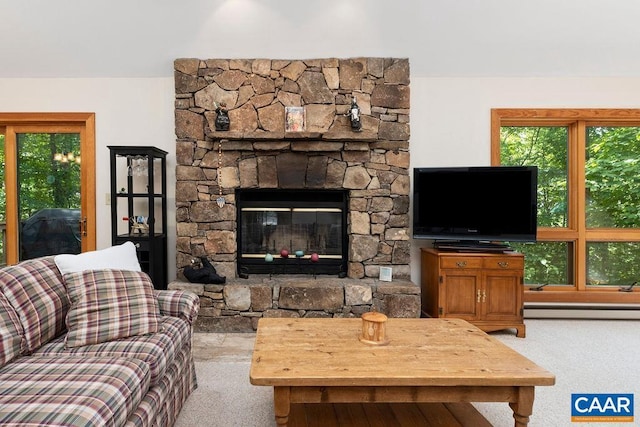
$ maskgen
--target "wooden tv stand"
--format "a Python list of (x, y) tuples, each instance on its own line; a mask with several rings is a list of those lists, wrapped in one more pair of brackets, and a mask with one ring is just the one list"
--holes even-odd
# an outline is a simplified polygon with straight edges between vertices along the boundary
[(487, 332), (513, 328), (517, 331), (517, 337), (525, 337), (525, 327), (523, 319), (524, 271), (524, 255), (516, 252), (497, 253), (444, 251), (430, 248), (421, 248), (421, 295), (423, 315), (429, 317), (454, 317), (466, 320)]

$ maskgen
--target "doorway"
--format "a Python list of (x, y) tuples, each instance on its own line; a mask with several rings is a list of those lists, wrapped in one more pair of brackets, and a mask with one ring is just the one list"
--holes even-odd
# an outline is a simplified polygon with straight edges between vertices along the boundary
[(0, 194), (0, 230), (2, 234), (0, 244), (0, 264), (13, 264), (23, 260), (63, 253), (73, 254), (95, 249), (95, 138), (93, 113), (16, 113), (12, 114), (0, 114), (0, 155), (2, 159), (2, 175), (3, 185)]

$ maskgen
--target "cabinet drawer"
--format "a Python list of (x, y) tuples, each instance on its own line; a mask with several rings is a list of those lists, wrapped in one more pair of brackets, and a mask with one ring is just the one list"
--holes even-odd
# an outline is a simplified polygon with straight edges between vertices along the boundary
[(517, 270), (522, 270), (524, 267), (524, 259), (521, 257), (493, 257), (489, 258), (485, 258), (483, 261), (483, 268), (490, 269)]
[(458, 257), (454, 256), (452, 257), (441, 257), (441, 268), (448, 269), (457, 269), (455, 268), (463, 269), (461, 268), (473, 269), (482, 268), (482, 259), (475, 257), (466, 257), (462, 256)]

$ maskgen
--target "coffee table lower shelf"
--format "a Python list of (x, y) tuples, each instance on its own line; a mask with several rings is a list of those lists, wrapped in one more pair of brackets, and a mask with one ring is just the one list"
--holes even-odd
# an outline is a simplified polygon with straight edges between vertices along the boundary
[(491, 427), (490, 423), (479, 413), (471, 403), (464, 403), (459, 403), (318, 403), (305, 403), (291, 404), (288, 427), (309, 427), (313, 426), (334, 427), (371, 427), (375, 426), (396, 427), (414, 426), (483, 427)]

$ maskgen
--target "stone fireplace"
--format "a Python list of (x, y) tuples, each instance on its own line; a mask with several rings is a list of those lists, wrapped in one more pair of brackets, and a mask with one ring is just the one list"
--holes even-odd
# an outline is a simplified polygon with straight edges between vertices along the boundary
[[(410, 277), (409, 205), (409, 64), (407, 59), (383, 58), (330, 59), (303, 60), (233, 59), (179, 59), (175, 61), (176, 185), (177, 266), (179, 274), (196, 258), (206, 255), (228, 281), (228, 285), (216, 289), (223, 299), (238, 286), (249, 287), (245, 317), (261, 317), (269, 310), (279, 310), (282, 289), (271, 287), (271, 305), (258, 313), (251, 299), (254, 281), (274, 280), (274, 273), (290, 284), (291, 274), (316, 273), (345, 278), (350, 283), (370, 283), (373, 294), (377, 290), (380, 267), (391, 267), (395, 284)], [(331, 226), (318, 227), (332, 215), (315, 207), (316, 225), (307, 224), (309, 216), (261, 211), (254, 203), (265, 195), (284, 195), (295, 203), (320, 200), (312, 194), (342, 194), (343, 218)], [(289, 133), (285, 129), (285, 107), (304, 107), (306, 121), (304, 130)], [(265, 238), (269, 223), (286, 225), (288, 221), (306, 223), (296, 233)], [(312, 304), (297, 310), (346, 315), (353, 312), (344, 301), (328, 310)], [(354, 97), (361, 110), (361, 131), (354, 131), (346, 114)], [(290, 270), (285, 269), (309, 260), (311, 253), (322, 251), (318, 266), (331, 267), (321, 271), (305, 268)], [(311, 238), (324, 239), (341, 227), (345, 248), (336, 253), (336, 248)], [(229, 131), (216, 131), (215, 122), (221, 104), (227, 109), (230, 122)], [(212, 314), (217, 315), (243, 313), (214, 300)], [(251, 249), (243, 248), (243, 242), (251, 232), (257, 233), (259, 242), (245, 242)], [(283, 260), (279, 255), (282, 249), (288, 249), (291, 259)], [(266, 254), (272, 252), (275, 262), (267, 266)], [(238, 279), (239, 273), (247, 273), (251, 280)], [(373, 297), (368, 299), (368, 309), (375, 308)], [(337, 282), (329, 277), (330, 281), (316, 281), (316, 285)], [(302, 259), (295, 259), (295, 251), (303, 251)], [(244, 224), (242, 206), (257, 209), (244, 212)], [(283, 225), (278, 233), (292, 231)], [(269, 273), (267, 279), (254, 276)], [(309, 282), (309, 276), (295, 282)], [(385, 311), (381, 299), (377, 308)], [(412, 288), (407, 294), (420, 294)]]

